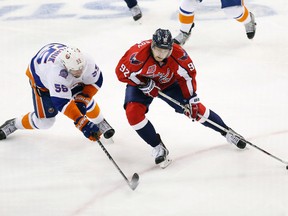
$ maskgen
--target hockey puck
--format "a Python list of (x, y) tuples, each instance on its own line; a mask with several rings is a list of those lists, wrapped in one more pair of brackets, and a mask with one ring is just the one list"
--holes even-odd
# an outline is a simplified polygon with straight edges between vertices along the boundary
[(286, 167), (287, 171), (288, 169), (288, 164)]

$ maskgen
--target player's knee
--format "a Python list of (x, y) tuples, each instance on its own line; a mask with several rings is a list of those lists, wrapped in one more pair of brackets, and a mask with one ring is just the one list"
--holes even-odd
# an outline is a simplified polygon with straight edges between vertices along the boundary
[(198, 117), (197, 120), (198, 121), (201, 123), (205, 122), (206, 121), (205, 118), (207, 119), (208, 118), (210, 114), (210, 110), (205, 107), (202, 103), (199, 103), (198, 106), (198, 113), (202, 116), (204, 117), (204, 119), (201, 117)]
[(147, 108), (146, 106), (140, 103), (135, 102), (131, 102), (126, 105), (126, 114), (128, 121), (130, 125), (135, 125), (144, 120), (145, 119), (145, 115)]

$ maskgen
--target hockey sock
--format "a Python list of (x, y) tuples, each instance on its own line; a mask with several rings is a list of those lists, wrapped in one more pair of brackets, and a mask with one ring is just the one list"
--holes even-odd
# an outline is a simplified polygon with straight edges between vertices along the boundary
[(160, 142), (159, 138), (156, 133), (154, 126), (152, 125), (150, 121), (148, 121), (146, 125), (140, 129), (136, 131), (141, 138), (147, 143), (153, 147), (157, 146)]
[[(208, 119), (225, 128), (228, 129), (228, 127), (223, 121), (221, 118), (221, 117), (211, 110), (210, 109), (210, 114), (208, 118)], [(216, 131), (221, 133), (222, 135), (226, 135), (226, 132), (223, 131), (217, 127), (207, 122), (202, 123), (203, 125), (212, 129)]]
[(130, 7), (130, 9), (137, 5), (137, 0), (125, 0), (125, 1), (127, 5), (129, 9)]

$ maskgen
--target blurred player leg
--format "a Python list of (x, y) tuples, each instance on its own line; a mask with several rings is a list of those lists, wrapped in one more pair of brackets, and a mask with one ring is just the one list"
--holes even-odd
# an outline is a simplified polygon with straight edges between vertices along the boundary
[(244, 25), (247, 37), (249, 38), (247, 39), (253, 39), (255, 35), (256, 29), (256, 24), (254, 14), (250, 12), (244, 4), (243, 1), (239, 0), (230, 1), (226, 0), (221, 0), (222, 6), (222, 8), (228, 18), (231, 18), (236, 20)]
[(142, 16), (142, 12), (139, 6), (138, 5), (137, 0), (125, 0), (126, 3), (131, 13), (133, 18), (135, 21), (139, 20)]
[(178, 15), (178, 17), (180, 24), (180, 33), (174, 38), (174, 42), (181, 45), (184, 45), (185, 43), (189, 38), (191, 34), (191, 31), (194, 26), (194, 13), (197, 7), (197, 4), (200, 2), (196, 0), (182, 0), (180, 4)]
[[(29, 112), (23, 116), (6, 121), (0, 128), (0, 139), (6, 139), (7, 136), (14, 132), (18, 129), (48, 129), (53, 125), (55, 121), (55, 117), (58, 112), (54, 107), (50, 98), (49, 92), (39, 89), (32, 85), (32, 96), (34, 108), (34, 112)], [(32, 84), (34, 80), (30, 80), (30, 84)]]

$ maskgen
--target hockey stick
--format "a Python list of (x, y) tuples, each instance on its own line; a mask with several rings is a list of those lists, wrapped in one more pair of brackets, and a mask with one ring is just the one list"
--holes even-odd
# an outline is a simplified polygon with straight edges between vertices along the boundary
[[(283, 160), (280, 158), (273, 155), (265, 150), (242, 138), (243, 140), (244, 141), (251, 146), (261, 151), (271, 157), (281, 162), (286, 165), (286, 169), (288, 169), (288, 162)], [(185, 110), (189, 109), (178, 101), (171, 97), (160, 91), (159, 90), (159, 95), (160, 95), (165, 98), (177, 105), (181, 107), (181, 108)], [(203, 116), (199, 114), (197, 115), (202, 118), (209, 123), (227, 133), (228, 131), (229, 130), (225, 128), (218, 124)]]
[(105, 153), (112, 162), (123, 177), (129, 186), (132, 190), (135, 190), (139, 183), (139, 175), (136, 173), (133, 174), (131, 181), (128, 180), (128, 179), (116, 163), (112, 157), (106, 149), (102, 143), (98, 138), (97, 141), (100, 146)]

